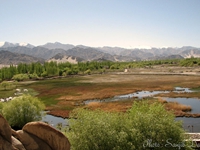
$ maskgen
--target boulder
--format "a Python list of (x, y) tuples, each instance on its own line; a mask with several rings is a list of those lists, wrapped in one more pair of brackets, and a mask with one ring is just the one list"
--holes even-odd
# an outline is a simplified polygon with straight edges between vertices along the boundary
[(22, 143), (17, 139), (16, 138), (12, 136), (11, 138), (12, 140), (12, 145), (14, 149), (21, 150), (26, 150)]
[(17, 137), (27, 150), (52, 150), (52, 148), (45, 142), (36, 136), (35, 136), (32, 134), (22, 130), (20, 130), (16, 132), (18, 134), (14, 136), (18, 136)]
[(11, 143), (11, 127), (10, 126), (4, 117), (0, 114), (0, 134), (2, 137), (3, 138), (10, 143)]
[(68, 140), (65, 136), (64, 134), (45, 123), (41, 122), (32, 122), (28, 123), (24, 126), (22, 130), (17, 131), (13, 130), (5, 119), (1, 114), (0, 117), (0, 150), (70, 150), (70, 144)]
[(68, 140), (65, 135), (60, 132), (49, 125), (45, 123), (41, 122), (30, 122), (25, 125), (22, 130), (29, 133), (30, 134), (34, 135), (46, 142), (52, 149), (53, 150), (70, 150), (70, 144)]
[(0, 135), (0, 150), (13, 150), (12, 144), (6, 140)]

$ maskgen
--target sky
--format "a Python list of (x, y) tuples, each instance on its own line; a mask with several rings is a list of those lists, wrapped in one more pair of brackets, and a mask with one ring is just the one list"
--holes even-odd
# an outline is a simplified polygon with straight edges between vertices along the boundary
[(200, 47), (200, 0), (0, 0), (0, 41), (5, 41), (13, 43), (21, 43), (23, 42), (32, 44), (36, 46), (44, 44), (48, 42), (59, 42), (64, 44), (83, 45), (94, 47), (100, 47), (105, 46), (131, 48), (166, 47), (176, 47), (189, 46)]

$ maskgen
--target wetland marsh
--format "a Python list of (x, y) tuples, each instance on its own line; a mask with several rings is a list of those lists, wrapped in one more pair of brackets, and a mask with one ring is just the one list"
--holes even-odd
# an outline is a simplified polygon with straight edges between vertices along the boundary
[[(44, 102), (46, 106), (46, 110), (51, 111), (48, 113), (55, 115), (63, 117), (67, 117), (70, 111), (77, 107), (88, 107), (83, 105), (84, 101), (98, 99), (102, 100), (108, 98), (112, 98), (117, 95), (121, 95), (139, 92), (140, 91), (173, 91), (175, 87), (195, 88), (199, 88), (200, 84), (200, 76), (186, 75), (169, 74), (165, 75), (155, 74), (143, 74), (121, 73), (108, 73), (106, 74), (101, 74), (81, 76), (77, 76), (65, 78), (44, 80), (32, 83), (26, 85), (26, 88), (32, 89), (38, 93), (37, 97), (38, 97)], [(100, 107), (103, 109), (109, 109), (109, 106), (113, 108), (110, 110), (119, 111), (125, 111), (125, 109), (130, 107), (134, 98), (130, 99), (128, 97), (126, 101), (120, 102), (117, 101), (113, 102), (107, 102), (105, 106), (103, 103)], [(178, 92), (180, 93), (173, 92), (161, 93), (157, 96), (162, 97), (187, 97), (196, 98), (200, 97), (198, 90), (193, 92)], [(115, 109), (115, 105), (117, 106)]]
[[(190, 98), (198, 100), (200, 97), (199, 86), (200, 88), (200, 78), (198, 68), (199, 67), (193, 68), (192, 74), (191, 72), (192, 68), (181, 67), (175, 68), (177, 67), (170, 68), (173, 72), (164, 72), (170, 69), (166, 67), (160, 66), (155, 68), (155, 72), (152, 73), (153, 69), (145, 68), (138, 68), (130, 70), (127, 73), (123, 72), (109, 72), (102, 74), (98, 74), (79, 76), (69, 76), (60, 78), (52, 79), (39, 80), (32, 82), (28, 81), (22, 82), (17, 83), (16, 87), (23, 89), (28, 89), (32, 95), (36, 96), (43, 101), (46, 106), (46, 111), (48, 111), (48, 118), (53, 118), (49, 115), (51, 115), (64, 118), (68, 118), (70, 113), (73, 109), (82, 107), (87, 108), (92, 110), (97, 109), (101, 109), (107, 111), (114, 111), (123, 112), (127, 111), (138, 98), (141, 98), (140, 94), (147, 95), (142, 99), (154, 100), (162, 102), (166, 107), (167, 110), (174, 111), (175, 116), (188, 117), (199, 117), (199, 115), (194, 116), (188, 114), (194, 113), (199, 114), (200, 112), (196, 106), (194, 108), (190, 103)], [(188, 98), (188, 103), (185, 105), (183, 105), (180, 100), (179, 103), (175, 103), (165, 102), (165, 98)], [(173, 92), (176, 87), (187, 88), (187, 91)], [(6, 90), (10, 95), (14, 94), (14, 90)], [(91, 99), (93, 102), (87, 105), (84, 103)], [(114, 98), (123, 99), (122, 101), (114, 100), (108, 100)], [(194, 92), (188, 92), (188, 89), (192, 90)], [(94, 101), (96, 100), (104, 101), (102, 102)], [(0, 90), (1, 94), (6, 91), (1, 91)], [(187, 70), (190, 70), (189, 75)], [(195, 109), (195, 112), (192, 111)]]

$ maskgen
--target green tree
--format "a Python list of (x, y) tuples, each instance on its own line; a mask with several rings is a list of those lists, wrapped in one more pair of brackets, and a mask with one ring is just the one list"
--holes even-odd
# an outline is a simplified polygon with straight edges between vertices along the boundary
[(3, 80), (7, 79), (11, 79), (12, 77), (12, 75), (9, 68), (7, 67), (5, 67), (1, 69), (2, 74), (1, 72), (2, 79), (5, 79)]
[(28, 65), (24, 63), (19, 63), (21, 64), (18, 64), (17, 68), (17, 72), (20, 74), (24, 74), (28, 73)]
[[(93, 111), (82, 109), (75, 110), (71, 115), (70, 118), (77, 118), (75, 119), (69, 119), (69, 129), (71, 129), (67, 132), (67, 136), (69, 139), (73, 150), (80, 150), (78, 149), (87, 150), (133, 150), (152, 149), (151, 143), (156, 143), (157, 146), (154, 146), (153, 149), (178, 149), (173, 147), (169, 143), (183, 143), (183, 135), (184, 131), (181, 126), (181, 122), (175, 122), (173, 114), (165, 110), (163, 105), (158, 103), (150, 104), (147, 102), (135, 102), (130, 110), (126, 113), (112, 113), (104, 112), (99, 110)], [(183, 149), (187, 149), (186, 145)]]
[(3, 115), (12, 127), (16, 127), (21, 128), (27, 123), (33, 121), (37, 121), (41, 119), (41, 111), (44, 110), (45, 107), (43, 103), (37, 98), (30, 95), (23, 95), (21, 96), (16, 98), (9, 102), (3, 107), (2, 112)]
[(58, 66), (56, 62), (50, 61), (52, 62), (46, 62), (45, 65), (46, 71), (49, 77), (50, 76), (54, 76), (59, 75), (59, 70)]

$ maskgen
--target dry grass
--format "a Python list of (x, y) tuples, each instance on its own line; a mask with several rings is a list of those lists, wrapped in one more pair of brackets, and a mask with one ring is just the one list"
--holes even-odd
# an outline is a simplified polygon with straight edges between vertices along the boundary
[(191, 106), (181, 104), (177, 102), (169, 102), (165, 104), (165, 107), (169, 110), (176, 111), (180, 111), (187, 112), (192, 110)]
[(53, 110), (47, 113), (48, 114), (53, 115), (59, 117), (66, 118), (70, 117), (69, 116), (70, 111), (64, 110)]
[[(134, 101), (134, 99), (131, 100), (114, 102), (108, 102), (104, 103), (100, 102), (92, 102), (85, 106), (85, 108), (88, 108), (92, 110), (99, 109), (106, 111), (113, 112), (111, 111), (121, 112), (125, 112), (129, 109), (130, 109)], [(184, 105), (177, 102), (167, 102), (166, 100), (159, 99), (157, 100), (153, 100), (149, 101), (149, 102), (153, 103), (157, 101), (165, 105), (166, 110), (170, 110), (171, 111), (177, 116), (188, 116), (190, 111), (192, 110), (191, 106)]]
[(181, 104), (177, 102), (167, 102), (166, 100), (158, 99), (158, 101), (164, 104), (166, 109), (167, 110), (172, 111), (175, 115), (177, 117), (200, 117), (200, 114), (191, 114), (190, 111), (192, 110), (191, 106)]
[(92, 110), (100, 109), (108, 112), (125, 112), (129, 109), (130, 109), (133, 103), (133, 100), (129, 100), (131, 101), (117, 102), (108, 102), (104, 103), (98, 102), (93, 102), (89, 103), (86, 107), (85, 105), (85, 108), (88, 108)]
[(159, 102), (165, 105), (165, 107), (167, 110), (178, 111), (188, 112), (192, 110), (191, 106), (181, 104), (177, 102), (167, 102), (167, 101), (160, 98), (159, 97), (158, 102)]

